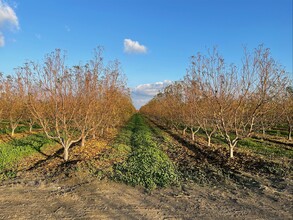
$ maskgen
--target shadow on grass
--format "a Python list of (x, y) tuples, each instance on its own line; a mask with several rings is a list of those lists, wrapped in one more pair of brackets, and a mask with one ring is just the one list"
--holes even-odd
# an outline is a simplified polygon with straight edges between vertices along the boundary
[[(55, 151), (55, 153), (51, 155), (47, 155), (40, 151), (39, 152), (45, 156), (46, 156), (46, 158), (42, 160), (40, 160), (31, 167), (25, 171), (32, 171), (40, 167), (46, 163), (50, 160), (53, 160), (58, 158), (63, 160), (63, 156), (62, 155), (65, 149), (61, 148), (59, 150)], [(60, 166), (64, 168), (69, 166), (71, 165), (75, 165), (76, 163), (82, 161), (80, 160), (69, 160), (67, 161), (63, 161), (63, 162)], [(69, 149), (72, 149), (80, 145), (77, 143), (70, 147), (72, 148)]]
[(260, 137), (255, 135), (255, 136), (252, 137), (253, 139), (258, 140), (263, 140), (271, 142), (277, 144), (285, 145), (286, 146), (293, 147), (293, 141), (292, 143), (288, 142), (280, 141), (282, 140), (277, 140), (266, 137)]
[[(43, 135), (41, 134), (35, 134), (22, 139), (14, 139), (10, 141), (10, 144), (15, 146), (24, 147), (29, 147), (33, 149), (45, 157), (46, 158), (38, 161), (29, 168), (21, 171), (32, 171), (46, 164), (48, 161), (56, 159), (63, 159), (63, 155), (64, 149), (62, 148), (59, 149), (53, 153), (54, 154), (49, 155), (43, 152), (42, 149), (45, 145), (56, 144), (58, 143), (48, 139)], [(74, 161), (64, 161), (64, 164), (68, 165), (74, 163)], [(77, 144), (76, 144), (71, 147), (71, 149), (79, 145)]]
[(191, 141), (167, 129), (159, 124), (155, 121), (149, 119), (152, 123), (160, 129), (167, 133), (179, 143), (183, 146), (187, 148), (194, 153), (194, 160), (197, 160), (197, 163), (203, 164), (205, 163), (207, 167), (210, 165), (214, 166), (217, 170), (222, 170), (226, 177), (227, 177), (238, 185), (241, 185), (248, 188), (253, 189), (260, 191), (261, 183), (257, 179), (253, 177), (255, 174), (260, 175), (265, 178), (271, 180), (271, 177), (273, 177), (273, 181), (271, 181), (278, 189), (282, 190), (284, 182), (284, 176), (287, 176), (290, 169), (283, 167), (279, 164), (275, 164), (274, 162), (264, 160), (258, 157), (256, 157), (239, 152), (234, 153), (235, 157), (232, 159), (228, 157), (228, 150), (223, 148), (214, 149), (203, 144)]

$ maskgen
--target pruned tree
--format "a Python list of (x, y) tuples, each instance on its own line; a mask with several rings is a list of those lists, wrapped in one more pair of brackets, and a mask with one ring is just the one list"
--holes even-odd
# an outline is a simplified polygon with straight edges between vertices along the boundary
[(282, 108), (283, 106), (284, 116), (285, 120), (283, 121), (286, 121), (288, 126), (288, 140), (292, 140), (293, 126), (293, 86), (288, 86), (287, 88), (286, 86), (285, 95), (284, 93), (283, 103)]
[[(114, 73), (109, 71), (112, 67), (104, 67), (102, 62), (101, 51), (97, 50), (93, 59), (88, 64), (75, 66), (71, 68), (66, 67), (65, 62), (65, 56), (58, 48), (56, 51), (46, 56), (44, 64), (40, 65), (32, 62), (28, 64), (22, 69), (25, 76), (26, 88), (28, 100), (27, 105), (31, 113), (42, 127), (47, 137), (54, 140), (62, 145), (64, 149), (64, 160), (67, 161), (69, 157), (69, 147), (78, 142), (84, 145), (87, 137), (94, 134), (96, 129), (101, 126), (104, 127), (108, 125), (106, 122), (108, 116), (113, 125), (116, 118), (110, 118), (119, 111), (113, 112), (112, 107), (117, 105), (114, 99), (108, 100), (107, 90), (109, 94), (115, 97), (114, 93), (118, 93), (121, 97), (122, 93), (117, 92), (125, 89), (125, 84), (121, 85), (119, 80), (121, 73), (115, 69), (115, 79), (108, 85), (106, 81)], [(133, 105), (129, 102), (128, 105)], [(106, 86), (110, 86), (110, 89)]]
[[(287, 122), (289, 125), (289, 137), (292, 131), (291, 108), (291, 99), (288, 95), (283, 99), (281, 96), (288, 84), (287, 76), (284, 68), (275, 61), (272, 57), (269, 50), (260, 45), (252, 54), (244, 50), (244, 55), (242, 66), (238, 67), (233, 64), (227, 64), (224, 59), (218, 52), (216, 48), (204, 55), (199, 53), (195, 56), (191, 56), (191, 62), (184, 80), (184, 92), (180, 94), (185, 97), (183, 102), (179, 104), (183, 106), (181, 121), (191, 129), (191, 134), (200, 128), (204, 131), (207, 137), (208, 147), (211, 143), (212, 135), (218, 132), (225, 140), (228, 146), (230, 158), (234, 158), (234, 150), (239, 140), (249, 137), (253, 134), (255, 130), (260, 128), (260, 123), (264, 127), (274, 123), (280, 123), (280, 117), (284, 111), (280, 112), (279, 106), (283, 103)], [(170, 121), (176, 120), (177, 113), (167, 115), (168, 109), (173, 109), (176, 102), (175, 97), (181, 95), (169, 93), (168, 96), (165, 91), (152, 100), (145, 106), (140, 109), (147, 114), (157, 115), (157, 118), (166, 119)], [(269, 118), (278, 115), (275, 122)], [(165, 107), (160, 109), (160, 105)]]
[(2, 117), (9, 122), (10, 127), (11, 131), (11, 136), (13, 137), (15, 133), (15, 130), (19, 125), (24, 116), (25, 110), (25, 103), (24, 86), (23, 81), (19, 73), (18, 71), (15, 77), (8, 75), (2, 82)]
[(214, 111), (213, 115), (217, 123), (218, 129), (225, 139), (229, 147), (230, 157), (232, 158), (235, 147), (240, 139), (250, 136), (253, 132), (256, 118), (260, 116), (265, 106), (277, 96), (283, 88), (286, 81), (285, 76), (285, 72), (274, 60), (270, 55), (270, 51), (260, 46), (255, 51), (253, 55), (246, 53), (243, 61), (243, 65), (240, 70), (234, 64), (228, 65), (226, 64), (223, 57), (219, 55), (218, 51), (215, 49), (206, 56), (199, 55), (192, 60), (193, 72), (192, 70), (193, 78), (200, 84), (201, 96), (207, 100), (212, 100)]

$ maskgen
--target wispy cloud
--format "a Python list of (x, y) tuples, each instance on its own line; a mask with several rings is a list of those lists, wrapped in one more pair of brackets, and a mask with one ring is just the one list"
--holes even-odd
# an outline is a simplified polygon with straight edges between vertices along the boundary
[(141, 45), (138, 41), (134, 41), (130, 39), (124, 39), (124, 52), (127, 53), (146, 53), (147, 51), (147, 47), (143, 45)]
[(5, 38), (1, 31), (3, 29), (7, 27), (11, 29), (12, 30), (16, 29), (17, 30), (20, 28), (18, 18), (16, 15), (16, 14), (12, 7), (10, 6), (5, 2), (1, 0), (0, 1), (0, 47), (3, 47), (5, 44)]
[(18, 17), (17, 17), (15, 12), (12, 7), (11, 7), (6, 3), (1, 0), (0, 1), (0, 27), (2, 27), (7, 24), (8, 26), (9, 24), (11, 28), (14, 28), (19, 29), (19, 24)]
[(139, 85), (132, 89), (132, 97), (135, 107), (138, 109), (149, 101), (156, 95), (166, 87), (172, 83), (173, 82), (169, 80), (165, 80), (162, 82), (158, 82), (147, 84), (143, 84)]
[(1, 33), (0, 31), (0, 47), (2, 47), (6, 44), (5, 43), (4, 37)]

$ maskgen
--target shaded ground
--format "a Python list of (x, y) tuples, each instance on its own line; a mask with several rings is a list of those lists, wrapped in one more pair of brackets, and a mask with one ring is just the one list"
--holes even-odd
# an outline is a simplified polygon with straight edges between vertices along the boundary
[[(159, 130), (156, 126), (152, 125), (153, 131), (161, 146), (175, 163), (185, 179), (181, 186), (164, 189), (157, 189), (149, 193), (141, 188), (135, 188), (108, 180), (107, 176), (92, 175), (98, 168), (102, 170), (107, 169), (115, 162), (115, 158), (103, 156), (112, 153), (112, 149), (104, 142), (90, 142), (83, 148), (77, 146), (71, 149), (71, 161), (63, 164), (62, 155), (62, 149), (58, 145), (45, 149), (37, 154), (27, 158), (20, 163), (17, 178), (0, 183), (0, 219), (293, 219), (293, 203), (292, 176), (275, 180), (278, 184), (274, 185), (272, 177), (279, 177), (273, 173), (268, 175), (262, 175), (254, 169), (249, 173), (249, 166), (255, 167), (254, 161), (249, 157), (244, 163), (251, 160), (251, 164), (226, 161), (217, 150), (207, 151), (203, 148), (188, 141), (178, 135)], [(90, 171), (91, 166), (96, 168)], [(98, 180), (101, 176), (102, 180)]]

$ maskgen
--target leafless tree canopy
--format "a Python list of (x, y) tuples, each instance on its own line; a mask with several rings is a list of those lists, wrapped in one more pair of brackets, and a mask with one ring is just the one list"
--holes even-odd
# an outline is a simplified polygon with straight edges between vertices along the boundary
[(124, 76), (121, 72), (119, 61), (114, 61), (107, 65), (103, 64), (102, 49), (99, 48), (95, 51), (93, 59), (84, 65), (78, 65), (71, 67), (66, 66), (64, 53), (58, 49), (46, 56), (43, 63), (28, 62), (23, 67), (16, 69), (17, 75), (5, 78), (1, 77), (1, 118), (10, 122), (13, 136), (15, 129), (22, 120), (29, 124), (38, 123), (42, 128), (48, 138), (53, 139), (64, 147), (64, 159), (68, 160), (69, 154), (68, 149), (75, 143), (79, 142), (83, 145), (88, 138), (95, 138), (104, 134), (104, 130), (122, 125), (130, 116), (135, 110), (132, 104), (129, 91), (126, 86), (126, 81)]
[(242, 65), (239, 67), (233, 64), (227, 64), (216, 48), (210, 51), (205, 55), (199, 53), (195, 56), (191, 57), (190, 63), (183, 81), (177, 82), (167, 88), (141, 109), (141, 111), (164, 122), (172, 127), (176, 128), (180, 125), (184, 134), (188, 127), (191, 132), (192, 138), (194, 141), (194, 134), (201, 128), (206, 135), (208, 146), (211, 144), (211, 138), (216, 132), (222, 136), (226, 141), (230, 151), (230, 157), (233, 157), (234, 148), (239, 140), (251, 136), (255, 130), (261, 128), (264, 130), (275, 123), (281, 124), (287, 121), (289, 132), (289, 139), (291, 139), (292, 129), (292, 84), (291, 87), (284, 68), (273, 59), (269, 50), (260, 45), (253, 53), (249, 53), (245, 48), (242, 61)]

